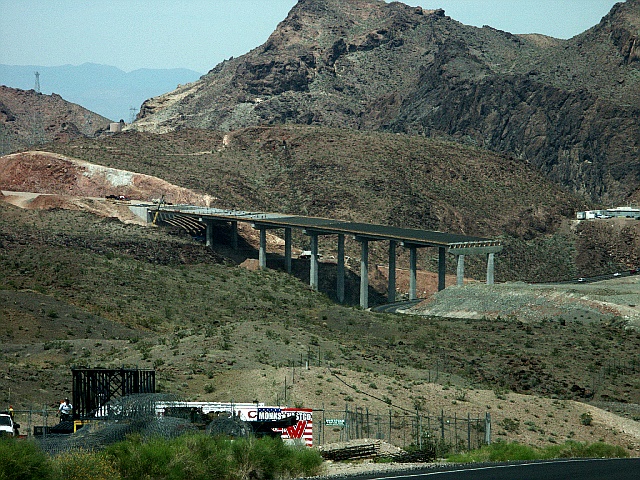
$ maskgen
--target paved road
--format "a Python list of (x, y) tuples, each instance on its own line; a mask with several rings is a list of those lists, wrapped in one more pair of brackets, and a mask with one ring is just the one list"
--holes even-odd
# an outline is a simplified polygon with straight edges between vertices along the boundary
[(603, 459), (591, 460), (583, 459), (514, 464), (497, 464), (477, 466), (472, 465), (454, 468), (444, 471), (428, 471), (399, 474), (367, 475), (355, 477), (359, 479), (416, 480), (558, 480), (640, 480), (640, 458), (632, 459)]
[(380, 305), (375, 307), (372, 307), (371, 310), (376, 312), (383, 313), (395, 313), (399, 310), (407, 309), (418, 304), (424, 300), (424, 297), (419, 299), (402, 301), (389, 304)]

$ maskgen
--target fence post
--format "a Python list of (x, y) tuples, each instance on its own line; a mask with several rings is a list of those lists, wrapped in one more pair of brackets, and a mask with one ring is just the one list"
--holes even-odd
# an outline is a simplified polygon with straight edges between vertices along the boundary
[(491, 445), (491, 417), (489, 412), (487, 412), (485, 418), (485, 444), (490, 445)]
[(454, 445), (455, 443), (454, 451), (457, 452), (458, 441), (457, 424), (457, 412), (454, 412)]
[(471, 448), (471, 424), (470, 415), (468, 412), (467, 419), (467, 437), (468, 449), (470, 452)]
[(348, 405), (349, 404), (345, 403), (345, 412), (344, 419), (345, 417), (344, 436), (344, 441), (349, 441), (350, 439), (349, 431), (350, 427), (350, 422), (348, 409)]
[(370, 438), (371, 436), (371, 432), (370, 419), (368, 407), (367, 407), (366, 411), (367, 417), (367, 433)]
[(324, 446), (325, 440), (325, 426), (326, 422), (325, 415), (325, 406), (323, 401), (322, 406), (322, 431), (321, 429), (322, 435), (322, 439), (321, 444), (323, 444)]

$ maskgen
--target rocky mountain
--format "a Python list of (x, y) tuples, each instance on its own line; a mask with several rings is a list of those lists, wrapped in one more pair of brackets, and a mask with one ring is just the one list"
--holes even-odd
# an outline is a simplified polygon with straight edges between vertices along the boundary
[(636, 153), (640, 147), (640, 42), (637, 35), (640, 22), (640, 0), (630, 0), (616, 5), (598, 25), (567, 41), (536, 35), (514, 35), (488, 27), (478, 28), (460, 24), (440, 10), (427, 10), (379, 0), (300, 0), (266, 43), (243, 56), (220, 63), (200, 80), (144, 102), (133, 129), (162, 132), (188, 127), (230, 130), (261, 124), (297, 123), (397, 132), (448, 138), (508, 154), (534, 165), (554, 180), (599, 202), (640, 202), (640, 162)]
[(54, 140), (66, 140), (84, 136), (93, 136), (98, 132), (108, 127), (110, 120), (86, 109), (79, 105), (66, 101), (57, 94), (47, 95), (30, 90), (23, 90), (0, 86), (0, 154), (6, 153), (20, 149), (30, 145), (40, 144)]

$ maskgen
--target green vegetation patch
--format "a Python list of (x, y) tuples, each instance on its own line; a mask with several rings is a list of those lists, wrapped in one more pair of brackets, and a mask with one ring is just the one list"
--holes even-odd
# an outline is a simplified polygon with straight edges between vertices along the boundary
[(249, 478), (271, 479), (313, 476), (320, 473), (322, 458), (317, 451), (304, 447), (295, 447), (284, 444), (281, 439), (264, 438), (234, 439), (197, 434), (182, 436), (171, 440), (155, 438), (145, 442), (140, 436), (131, 436), (127, 440), (110, 446), (103, 452), (88, 452), (84, 451), (70, 452), (50, 458), (40, 450), (35, 442), (10, 439), (0, 439), (0, 479), (80, 480), (88, 478), (102, 480), (153, 478), (159, 480), (166, 479), (179, 480), (183, 479), (196, 480), (204, 479), (235, 480)]
[(624, 448), (600, 442), (591, 444), (569, 441), (561, 445), (550, 445), (543, 448), (538, 448), (520, 444), (516, 442), (498, 442), (469, 452), (447, 456), (447, 461), (460, 463), (493, 462), (525, 460), (539, 460), (559, 458), (626, 458), (630, 455)]

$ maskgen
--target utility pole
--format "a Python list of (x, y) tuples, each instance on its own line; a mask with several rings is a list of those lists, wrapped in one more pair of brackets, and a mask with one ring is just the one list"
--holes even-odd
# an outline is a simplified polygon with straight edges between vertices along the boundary
[(39, 75), (40, 77), (40, 73), (37, 71), (33, 73), (35, 73), (35, 85), (34, 89), (36, 93), (41, 93)]

